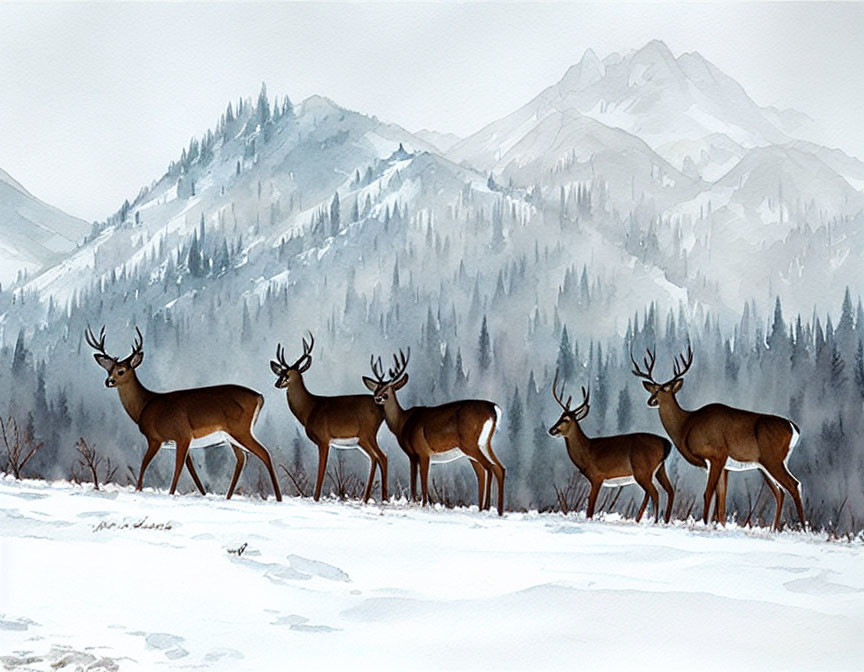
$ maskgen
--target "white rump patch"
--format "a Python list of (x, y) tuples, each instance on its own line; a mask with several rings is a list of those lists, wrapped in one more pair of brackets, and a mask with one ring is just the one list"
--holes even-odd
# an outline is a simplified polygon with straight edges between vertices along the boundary
[(465, 456), (463, 452), (460, 448), (456, 447), (446, 451), (432, 454), (430, 457), (430, 463), (439, 464), (451, 462)]
[(619, 487), (635, 483), (636, 481), (633, 476), (626, 476), (620, 477), (607, 479), (602, 483), (602, 487)]
[[(483, 425), (478, 441), (478, 446), (481, 452), (489, 461), (494, 463), (488, 447), (489, 440), (496, 421), (489, 419)], [(495, 407), (497, 422), (500, 422), (501, 413), (500, 408), (496, 405)]]
[(354, 449), (359, 447), (359, 437), (350, 437), (348, 438), (335, 438), (330, 440), (330, 446), (337, 449)]

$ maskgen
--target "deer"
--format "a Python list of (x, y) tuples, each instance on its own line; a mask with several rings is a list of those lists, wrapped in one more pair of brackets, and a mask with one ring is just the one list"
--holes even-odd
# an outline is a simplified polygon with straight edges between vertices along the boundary
[(174, 495), (184, 463), (202, 496), (205, 490), (196, 472), (189, 453), (190, 446), (213, 447), (227, 441), (232, 447), (236, 460), (234, 472), (226, 498), (230, 499), (245, 465), (247, 453), (252, 453), (262, 461), (269, 472), (276, 499), (281, 502), (281, 494), (269, 451), (255, 437), (253, 428), (264, 402), (264, 397), (254, 390), (236, 385), (225, 385), (161, 392), (151, 391), (139, 381), (136, 370), (143, 361), (143, 338), (137, 326), (131, 354), (122, 360), (112, 356), (105, 351), (105, 329), (103, 325), (97, 338), (89, 327), (84, 334), (88, 345), (96, 351), (93, 358), (108, 373), (104, 386), (117, 389), (123, 408), (145, 437), (148, 445), (141, 464), (136, 490), (141, 492), (145, 471), (164, 443), (174, 443), (176, 452), (174, 472), (169, 494)]
[(319, 448), (318, 470), (313, 500), (319, 501), (326, 469), (330, 447), (341, 449), (359, 449), (369, 458), (371, 466), (363, 497), (365, 503), (371, 495), (376, 468), (380, 469), (382, 502), (388, 501), (388, 464), (386, 455), (377, 442), (377, 435), (383, 420), (383, 412), (370, 395), (320, 396), (310, 393), (304, 383), (303, 374), (311, 367), (314, 338), (310, 332), (308, 341), (302, 338), (303, 354), (292, 364), (286, 363), (283, 345), (277, 344), (276, 359), (270, 362), (271, 370), (278, 377), (274, 387), (286, 390), (287, 403), (292, 413), (304, 428), (307, 437)]
[(640, 522), (650, 497), (655, 510), (655, 523), (659, 521), (659, 494), (653, 482), (655, 476), (667, 494), (667, 504), (663, 522), (668, 523), (670, 519), (674, 500), (674, 490), (665, 471), (665, 461), (671, 451), (671, 443), (668, 439), (649, 433), (637, 433), (600, 437), (587, 437), (579, 423), (588, 416), (590, 409), (590, 392), (582, 385), (583, 402), (571, 410), (572, 395), (564, 402), (564, 382), (558, 390), (558, 369), (552, 385), (552, 395), (562, 410), (561, 416), (548, 430), (549, 435), (563, 437), (569, 457), (576, 467), (589, 481), (591, 485), (587, 510), (587, 519), (593, 518), (597, 498), (601, 487), (619, 487), (636, 482), (644, 491), (644, 496), (635, 521)]
[(408, 381), (407, 366), (410, 356), (410, 347), (407, 355), (400, 350), (398, 358), (394, 353), (394, 364), (385, 379), (381, 358), (376, 361), (373, 354), (369, 360), (374, 378), (363, 376), (363, 383), (373, 394), (374, 403), (382, 407), (386, 424), (409, 459), (411, 475), (410, 493), (412, 501), (416, 500), (416, 482), (419, 469), (423, 505), (428, 504), (428, 476), (431, 463), (447, 463), (463, 457), (468, 458), (478, 480), (478, 505), (481, 510), (489, 509), (493, 475), (497, 482), (497, 509), (500, 516), (504, 511), (504, 486), (506, 469), (492, 450), (492, 438), (501, 418), (500, 408), (492, 402), (481, 400), (467, 400), (455, 401), (436, 406), (419, 406), (403, 409), (395, 395)]
[(648, 406), (657, 408), (665, 430), (684, 459), (692, 465), (709, 470), (704, 497), (703, 523), (707, 524), (712, 497), (716, 495), (717, 521), (725, 526), (725, 505), (728, 471), (759, 469), (776, 500), (776, 508), (773, 527), (779, 531), (784, 497), (780, 485), (792, 496), (802, 526), (806, 526), (799, 482), (788, 469), (787, 462), (800, 437), (800, 429), (793, 421), (776, 415), (764, 414), (713, 403), (691, 411), (682, 408), (675, 397), (683, 385), (683, 378), (693, 364), (693, 347), (688, 345), (687, 354), (675, 356), (673, 363), (673, 377), (662, 384), (652, 377), (657, 355), (649, 349), (643, 360), (644, 372), (630, 353), (634, 375), (642, 379), (643, 386), (649, 393)]

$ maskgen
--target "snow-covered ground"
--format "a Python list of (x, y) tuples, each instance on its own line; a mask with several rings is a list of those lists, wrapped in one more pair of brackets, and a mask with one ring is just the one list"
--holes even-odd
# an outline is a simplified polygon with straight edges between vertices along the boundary
[(505, 517), (465, 510), (420, 509), (400, 502), (383, 506), (289, 499), (281, 504), (239, 497), (229, 502), (218, 496), (179, 496), (115, 488), (103, 493), (65, 483), (0, 481), (0, 664), (11, 670), (85, 669), (90, 670), (133, 669), (283, 670), (314, 663), (317, 669), (636, 669), (860, 669), (864, 663), (864, 548), (860, 544), (830, 543), (809, 535), (683, 525), (658, 526), (613, 520), (587, 522), (578, 517), (509, 513)]

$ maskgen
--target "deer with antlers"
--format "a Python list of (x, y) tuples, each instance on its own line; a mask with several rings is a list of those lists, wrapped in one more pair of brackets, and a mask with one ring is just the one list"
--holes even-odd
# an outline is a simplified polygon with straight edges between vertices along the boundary
[(794, 500), (799, 518), (803, 526), (805, 521), (799, 481), (788, 471), (787, 461), (800, 436), (800, 430), (794, 422), (782, 417), (743, 410), (716, 403), (707, 405), (689, 412), (679, 405), (676, 396), (683, 384), (683, 379), (693, 362), (693, 348), (688, 345), (687, 356), (679, 355), (674, 360), (673, 377), (662, 384), (653, 378), (653, 368), (656, 362), (656, 354), (649, 349), (643, 361), (643, 372), (631, 354), (634, 375), (643, 379), (643, 386), (650, 394), (647, 405), (658, 408), (662, 425), (684, 459), (695, 466), (708, 469), (708, 478), (704, 498), (703, 522), (707, 525), (711, 501), (716, 493), (717, 520), (725, 525), (725, 505), (728, 470), (759, 469), (776, 499), (774, 527), (779, 530), (784, 497), (779, 485), (786, 489)]
[(405, 409), (400, 406), (396, 394), (408, 381), (406, 370), (411, 349), (406, 356), (400, 349), (398, 358), (394, 353), (394, 366), (385, 378), (380, 356), (376, 362), (374, 356), (369, 360), (374, 378), (363, 377), (363, 382), (373, 394), (374, 402), (383, 408), (385, 421), (409, 459), (411, 472), (411, 499), (416, 500), (416, 480), (419, 469), (423, 504), (428, 504), (428, 476), (431, 463), (445, 463), (464, 457), (468, 458), (475, 472), (478, 483), (478, 505), (482, 510), (490, 507), (493, 474), (497, 482), (497, 506), (499, 515), (503, 515), (505, 468), (493, 451), (491, 442), (501, 415), (499, 407), (492, 402), (479, 400), (456, 401), (437, 406), (417, 406)]
[(556, 371), (552, 387), (553, 397), (562, 409), (562, 415), (548, 431), (551, 436), (560, 436), (564, 438), (569, 457), (580, 472), (590, 481), (591, 487), (588, 500), (587, 517), (593, 518), (596, 500), (602, 486), (615, 487), (638, 483), (645, 493), (635, 521), (640, 522), (650, 496), (655, 512), (655, 522), (659, 521), (659, 494), (653, 482), (655, 476), (667, 494), (667, 504), (664, 517), (664, 522), (669, 523), (674, 499), (674, 491), (665, 471), (665, 460), (671, 452), (671, 444), (668, 439), (648, 433), (637, 433), (613, 436), (588, 438), (579, 424), (590, 412), (590, 393), (582, 386), (583, 402), (571, 411), (572, 395), (564, 402), (564, 383), (558, 391), (558, 371)]
[(188, 452), (191, 445), (216, 446), (226, 439), (232, 447), (236, 460), (234, 472), (227, 496), (231, 498), (246, 461), (246, 452), (254, 454), (263, 462), (269, 473), (277, 501), (281, 501), (281, 494), (269, 452), (254, 436), (253, 428), (265, 399), (259, 392), (236, 385), (226, 385), (180, 390), (162, 393), (150, 391), (138, 380), (136, 370), (143, 360), (143, 338), (137, 326), (132, 353), (124, 359), (113, 358), (105, 350), (105, 328), (101, 329), (98, 339), (88, 326), (85, 336), (87, 343), (96, 351), (94, 357), (99, 365), (107, 371), (106, 387), (116, 387), (123, 407), (147, 440), (148, 445), (141, 464), (136, 490), (141, 490), (146, 469), (164, 443), (174, 443), (176, 452), (174, 473), (169, 493), (174, 495), (184, 463), (202, 495), (206, 493)]
[(382, 502), (388, 499), (388, 486), (387, 457), (377, 443), (377, 434), (383, 421), (383, 413), (370, 395), (320, 396), (309, 393), (302, 376), (311, 365), (314, 339), (310, 333), (308, 342), (302, 338), (303, 354), (292, 364), (286, 363), (283, 346), (277, 344), (276, 359), (270, 362), (271, 369), (277, 377), (275, 387), (286, 390), (287, 402), (291, 411), (304, 428), (307, 436), (319, 449), (318, 471), (314, 494), (315, 501), (319, 500), (326, 469), (330, 447), (349, 449), (359, 448), (369, 458), (371, 467), (363, 497), (364, 503), (371, 495), (376, 468), (380, 468)]

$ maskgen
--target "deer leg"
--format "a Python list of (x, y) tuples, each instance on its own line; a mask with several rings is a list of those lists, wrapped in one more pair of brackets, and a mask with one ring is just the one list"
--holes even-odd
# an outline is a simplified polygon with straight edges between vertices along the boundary
[(282, 502), (282, 497), (278, 482), (269, 452), (254, 436), (250, 429), (230, 435), (248, 451), (252, 453), (262, 461), (270, 475), (275, 497), (278, 502)]
[(770, 475), (789, 492), (795, 504), (799, 519), (803, 528), (807, 528), (806, 527), (803, 505), (800, 494), (800, 483), (788, 470), (784, 463), (780, 462), (779, 464), (773, 465), (769, 470)]
[(773, 529), (780, 532), (781, 526), (781, 520), (782, 511), (785, 495), (783, 491), (772, 478), (764, 471), (761, 468), (760, 471), (769, 489), (772, 493), (775, 499), (775, 515), (773, 523)]
[(591, 482), (591, 487), (588, 500), (587, 517), (589, 519), (593, 518), (597, 498), (599, 494), (602, 483), (602, 482)]
[(665, 463), (662, 462), (655, 473), (659, 482), (667, 494), (667, 504), (664, 517), (664, 522), (668, 524), (670, 520), (671, 516), (674, 499), (674, 490), (667, 476), (665, 468)]
[(422, 495), (422, 506), (429, 504), (428, 489), (428, 480), (430, 465), (430, 459), (426, 456), (421, 456), (419, 459), (419, 465), (421, 485)]
[(468, 459), (476, 475), (478, 484), (478, 508), (482, 511), (484, 508), (484, 499), (486, 488), (486, 471), (480, 463), (473, 459)]
[(379, 446), (375, 437), (372, 437), (369, 441), (369, 446), (375, 455), (378, 466), (381, 473), (381, 498), (382, 504), (388, 500), (388, 467), (387, 456)]
[[(504, 486), (506, 474), (506, 469), (494, 453), (492, 453), (491, 445), (487, 448), (491, 463), (490, 468), (492, 473), (494, 473), (497, 484), (497, 506), (499, 515), (503, 515), (504, 509)], [(491, 493), (491, 487), (492, 483), (490, 474), (489, 481), (489, 485), (487, 495), (487, 508), (489, 508), (488, 498)]]
[(647, 506), (649, 500), (649, 496), (647, 492), (644, 493), (643, 499), (636, 517), (636, 522), (639, 523), (644, 512)]
[(144, 475), (150, 463), (157, 453), (161, 446), (161, 441), (153, 439), (148, 439), (148, 446), (141, 464), (136, 490), (141, 492), (143, 485), (143, 481)]
[(197, 488), (202, 495), (206, 495), (206, 492), (199, 478), (194, 466), (190, 453), (187, 453), (185, 464)]
[(319, 459), (316, 483), (314, 493), (314, 501), (319, 501), (324, 480), (329, 452), (329, 443), (318, 443), (319, 453)]
[(176, 440), (176, 446), (175, 469), (170, 488), (169, 494), (174, 495), (188, 452), (190, 440), (187, 436), (187, 438)]
[(246, 462), (246, 452), (239, 446), (231, 444), (236, 460), (234, 471), (226, 499), (230, 499), (234, 493), (236, 485), (240, 477)]
[(362, 500), (365, 504), (371, 495), (375, 473), (377, 468), (377, 459), (373, 451), (367, 446), (361, 443), (360, 445), (362, 450), (366, 454), (370, 461), (370, 470)]
[(635, 479), (645, 492), (642, 505), (637, 521), (639, 521), (643, 512), (646, 507), (646, 503), (648, 498), (652, 501), (655, 513), (655, 523), (659, 522), (659, 495), (656, 488), (653, 483), (652, 476), (643, 474), (640, 476), (634, 476)]
[(729, 481), (729, 470), (724, 468), (722, 477), (717, 479), (717, 488), (714, 492), (715, 508), (715, 515), (717, 522), (726, 528), (726, 485)]
[(409, 457), (410, 465), (410, 497), (412, 502), (417, 501), (417, 478), (419, 461), (414, 457)]
[(721, 476), (724, 469), (724, 462), (718, 461), (711, 461), (709, 469), (708, 478), (704, 495), (703, 523), (707, 525), (711, 508), (711, 502), (714, 497), (718, 481)]

